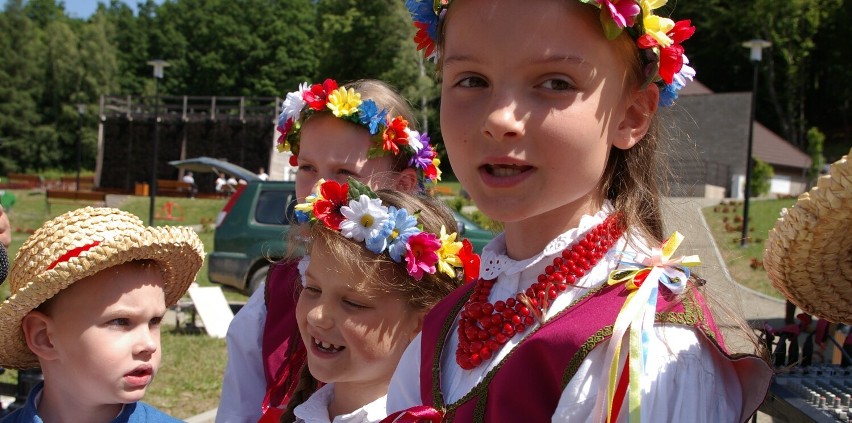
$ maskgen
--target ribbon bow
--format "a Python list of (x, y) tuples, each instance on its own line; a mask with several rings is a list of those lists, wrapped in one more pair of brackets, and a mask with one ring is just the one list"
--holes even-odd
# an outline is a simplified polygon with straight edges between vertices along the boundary
[[(674, 232), (663, 244), (660, 248), (654, 248), (650, 255), (623, 252), (624, 259), (619, 263), (624, 267), (611, 272), (607, 284), (611, 285), (625, 283), (628, 295), (616, 319), (606, 355), (606, 362), (610, 363), (609, 369), (605, 369), (603, 377), (608, 382), (601, 385), (601, 395), (598, 395), (598, 413), (603, 412), (600, 402), (606, 399), (606, 422), (614, 421), (617, 417), (626, 387), (623, 380), (626, 374), (629, 378), (628, 405), (630, 422), (640, 422), (640, 378), (644, 371), (654, 328), (654, 321), (660, 282), (675, 295), (681, 294), (685, 291), (690, 274), (689, 268), (701, 264), (697, 255), (672, 258), (673, 254), (685, 237), (678, 232)], [(626, 358), (621, 358), (621, 348), (624, 337), (629, 332), (629, 351)], [(625, 364), (621, 380), (617, 382), (618, 370), (621, 363)], [(597, 421), (603, 421), (603, 416), (598, 416)]]

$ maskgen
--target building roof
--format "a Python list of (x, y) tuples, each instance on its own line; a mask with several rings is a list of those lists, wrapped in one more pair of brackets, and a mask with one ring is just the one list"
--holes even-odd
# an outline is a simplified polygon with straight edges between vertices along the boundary
[[(758, 122), (754, 122), (753, 127), (753, 135), (754, 139), (753, 148), (753, 156), (767, 163), (778, 166), (785, 166), (805, 169), (811, 166), (812, 160), (808, 155)], [(681, 96), (697, 96), (714, 94), (713, 91), (698, 81), (693, 81), (685, 86), (680, 93)]]

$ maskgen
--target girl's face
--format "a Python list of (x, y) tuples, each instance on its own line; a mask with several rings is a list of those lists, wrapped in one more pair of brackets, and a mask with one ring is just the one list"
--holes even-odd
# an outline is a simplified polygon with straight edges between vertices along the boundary
[(355, 387), (362, 391), (377, 389), (385, 392), (394, 370), (404, 350), (419, 331), (423, 312), (412, 310), (400, 296), (384, 293), (363, 292), (364, 277), (338, 266), (334, 257), (327, 252), (325, 246), (313, 245), (311, 252), (311, 261), (306, 273), (306, 285), (300, 295), (296, 308), (297, 320), (303, 341), (307, 348), (308, 365), (312, 375), (323, 383), (336, 383), (336, 389), (344, 385)]
[(597, 192), (611, 146), (627, 149), (642, 137), (631, 131), (630, 94), (626, 94), (627, 62), (618, 55), (618, 43), (604, 38), (596, 9), (575, 1), (557, 0), (460, 0), (453, 2), (447, 17), (443, 50), (441, 124), (446, 147), (454, 172), (480, 209), (491, 218), (506, 223), (507, 240), (511, 240), (511, 232), (533, 224), (540, 228), (552, 228), (558, 232), (543, 235), (548, 240), (576, 224), (582, 214), (596, 211), (602, 200)]
[(362, 127), (344, 121), (329, 114), (325, 113), (313, 116), (305, 122), (301, 132), (296, 189), (299, 202), (304, 202), (305, 198), (313, 192), (316, 184), (320, 179), (333, 180), (344, 184), (350, 176), (369, 185), (374, 189), (389, 188), (397, 188), (397, 183), (400, 173), (393, 170), (393, 156), (368, 159), (367, 155), (372, 142), (368, 131)]

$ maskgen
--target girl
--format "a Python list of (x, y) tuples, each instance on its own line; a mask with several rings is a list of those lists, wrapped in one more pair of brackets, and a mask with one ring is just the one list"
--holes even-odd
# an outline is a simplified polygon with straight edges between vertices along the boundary
[(668, 105), (692, 73), (679, 44), (695, 31), (688, 21), (675, 22), (654, 13), (666, 0), (487, 0), (431, 1), (409, 0), (420, 46), (438, 59), (442, 74), (441, 128), (454, 172), (482, 212), (504, 224), (505, 231), (483, 250), (482, 279), (455, 292), (436, 306), (425, 320), (423, 331), (404, 354), (389, 390), (389, 410), (409, 410), (392, 415), (404, 422), (413, 413), (456, 421), (690, 421), (723, 422), (744, 421), (758, 408), (768, 388), (772, 370), (759, 357), (730, 354), (687, 268), (698, 259), (672, 257), (681, 237), (677, 233), (663, 244), (654, 120), (658, 104)]
[[(427, 135), (418, 133), (408, 122), (413, 122), (411, 110), (404, 98), (385, 83), (374, 80), (357, 81), (340, 87), (331, 79), (321, 84), (302, 84), (297, 91), (287, 94), (279, 124), (279, 150), (292, 152), (291, 163), (299, 168), (296, 175), (296, 194), (300, 202), (310, 195), (320, 178), (344, 183), (352, 177), (375, 188), (388, 188), (411, 192), (439, 179), (437, 157)], [(256, 291), (230, 324), (227, 336), (228, 360), (216, 422), (257, 422), (264, 410), (286, 404), (286, 398), (295, 386), (281, 386), (293, 368), (298, 371), (304, 358), (304, 349), (299, 340), (293, 309), (295, 302), (298, 275), (294, 261), (284, 261), (271, 265), (264, 290)]]
[[(389, 381), (398, 360), (409, 343), (420, 331), (423, 316), (437, 301), (455, 288), (463, 277), (473, 279), (478, 271), (479, 263), (468, 240), (456, 241), (456, 233), (446, 234), (446, 228), (455, 225), (454, 219), (440, 203), (429, 198), (390, 191), (373, 192), (353, 179), (351, 183), (341, 185), (334, 181), (322, 183), (318, 194), (296, 208), (301, 221), (309, 221), (307, 255), (302, 260), (304, 287), (299, 297), (295, 312), (302, 341), (307, 347), (307, 365), (303, 372), (301, 387), (294, 395), (280, 421), (317, 422), (376, 422), (386, 416), (385, 397)], [(303, 402), (303, 398), (315, 388), (312, 378), (326, 384)]]

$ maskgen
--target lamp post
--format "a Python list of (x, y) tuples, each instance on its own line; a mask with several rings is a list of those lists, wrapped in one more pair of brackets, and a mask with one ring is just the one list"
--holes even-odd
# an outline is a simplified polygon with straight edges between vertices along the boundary
[(80, 175), (81, 171), (82, 151), (81, 139), (82, 137), (82, 121), (85, 111), (85, 103), (77, 103), (76, 106), (78, 113), (78, 125), (76, 145), (77, 149), (76, 166), (76, 191), (80, 191)]
[(741, 44), (745, 47), (750, 49), (750, 59), (753, 65), (753, 82), (750, 111), (750, 117), (748, 129), (747, 159), (746, 164), (746, 176), (744, 194), (743, 223), (742, 228), (741, 247), (746, 247), (748, 244), (748, 231), (749, 207), (751, 191), (750, 189), (753, 163), (752, 157), (753, 141), (753, 128), (755, 119), (756, 101), (756, 95), (758, 86), (759, 64), (762, 59), (762, 49), (770, 47), (771, 43), (767, 41), (759, 39), (754, 39)]
[(158, 59), (146, 62), (153, 67), (153, 75), (155, 79), (155, 104), (154, 127), (151, 180), (149, 190), (150, 199), (149, 216), (149, 226), (154, 226), (155, 206), (155, 201), (157, 186), (157, 173), (158, 155), (159, 133), (159, 82), (163, 77), (163, 73), (164, 67), (169, 66), (168, 62)]

